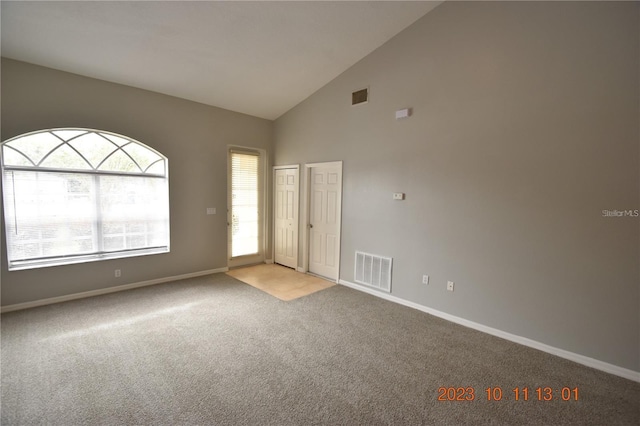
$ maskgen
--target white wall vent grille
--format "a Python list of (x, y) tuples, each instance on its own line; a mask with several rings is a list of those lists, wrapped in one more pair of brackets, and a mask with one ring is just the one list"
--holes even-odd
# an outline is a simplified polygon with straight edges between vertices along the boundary
[(356, 251), (354, 278), (355, 282), (369, 286), (390, 293), (391, 285), (392, 258), (375, 255), (362, 252)]

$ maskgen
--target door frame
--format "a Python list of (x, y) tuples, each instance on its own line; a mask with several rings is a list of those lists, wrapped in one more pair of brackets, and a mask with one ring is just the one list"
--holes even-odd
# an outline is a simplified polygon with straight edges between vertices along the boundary
[(275, 263), (275, 235), (276, 227), (275, 229), (276, 213), (276, 193), (275, 189), (276, 185), (276, 171), (285, 169), (294, 169), (297, 171), (298, 175), (297, 183), (295, 189), (297, 194), (298, 202), (294, 207), (297, 211), (297, 220), (295, 224), (297, 240), (297, 247), (295, 253), (295, 258), (296, 270), (300, 269), (298, 265), (299, 263), (300, 231), (300, 174), (300, 164), (291, 164), (293, 165), (273, 166), (272, 175), (272, 223), (273, 235), (271, 249), (273, 263)]
[[(226, 150), (227, 160), (227, 208), (226, 212), (227, 228), (227, 267), (231, 268), (255, 264), (264, 263), (268, 246), (268, 226), (270, 219), (267, 208), (269, 197), (266, 191), (269, 187), (268, 159), (266, 150), (259, 148), (229, 144)], [(259, 217), (259, 236), (258, 253), (254, 255), (246, 255), (233, 258), (230, 251), (232, 238), (231, 229), (231, 224), (232, 220), (231, 215), (231, 183), (231, 151), (235, 150), (240, 152), (257, 153), (259, 157), (258, 163)]]
[(338, 221), (337, 232), (338, 246), (336, 251), (337, 263), (337, 275), (334, 282), (338, 283), (340, 279), (341, 234), (342, 210), (343, 168), (343, 161), (333, 161), (331, 162), (305, 163), (305, 185), (303, 205), (304, 209), (304, 230), (302, 234), (303, 260), (303, 267), (298, 269), (300, 272), (309, 273), (310, 235), (310, 203), (311, 197), (309, 196), (311, 188), (311, 169), (318, 167), (334, 167), (338, 168), (340, 180), (340, 187), (338, 196), (337, 209), (338, 213), (337, 215)]

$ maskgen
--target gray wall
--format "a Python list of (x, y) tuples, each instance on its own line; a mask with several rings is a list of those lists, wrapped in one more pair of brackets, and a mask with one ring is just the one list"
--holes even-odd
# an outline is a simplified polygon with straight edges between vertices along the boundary
[[(273, 122), (155, 93), (53, 70), (2, 58), (2, 140), (27, 132), (52, 127), (84, 127), (111, 131), (131, 137), (156, 149), (168, 157), (170, 184), (171, 253), (166, 254), (12, 272), (7, 271), (6, 256), (2, 256), (2, 306), (7, 305), (165, 277), (219, 268), (227, 266), (226, 206), (227, 182), (227, 144), (234, 144), (265, 149), (270, 154)], [(214, 216), (204, 214), (206, 207), (216, 207), (218, 214)], [(122, 270), (122, 277), (115, 279), (113, 271), (118, 268)], [(2, 223), (2, 248), (6, 247)]]
[[(639, 11), (637, 3), (598, 3), (446, 2), (364, 59), (275, 122), (274, 164), (344, 160), (341, 278), (352, 282), (355, 249), (393, 257), (393, 295), (500, 330), (640, 372), (640, 219), (628, 217), (602, 218), (602, 209), (640, 209), (639, 124)], [(371, 103), (351, 108), (350, 92), (370, 85)], [(412, 106), (413, 117), (396, 122), (395, 110)], [(392, 192), (406, 192), (406, 201), (392, 201)], [(447, 279), (457, 283), (453, 293), (444, 290)], [(431, 276), (430, 286), (420, 284), (423, 273)]]

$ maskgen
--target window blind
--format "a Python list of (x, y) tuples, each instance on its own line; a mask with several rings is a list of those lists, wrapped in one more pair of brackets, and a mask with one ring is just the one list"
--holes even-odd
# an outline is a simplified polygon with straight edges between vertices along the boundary
[(260, 193), (259, 188), (259, 153), (231, 151), (231, 229), (231, 257), (259, 254), (259, 219), (260, 215), (259, 208)]
[(169, 210), (167, 168), (167, 159), (141, 143), (115, 134), (87, 129), (54, 129), (29, 133), (2, 143), (2, 172), (7, 246), (9, 270), (75, 263), (121, 257), (169, 252)]

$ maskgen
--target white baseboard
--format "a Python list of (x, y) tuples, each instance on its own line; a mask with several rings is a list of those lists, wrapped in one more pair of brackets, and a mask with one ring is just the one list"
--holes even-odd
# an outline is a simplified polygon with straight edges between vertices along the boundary
[(296, 270), (299, 272), (304, 273), (308, 272), (302, 267), (297, 267)]
[(265, 259), (265, 264), (273, 264), (274, 262), (274, 260), (272, 259)]
[(228, 267), (220, 268), (179, 275), (144, 281), (117, 286), (94, 290), (67, 295), (55, 297), (28, 302), (4, 306), (0, 307), (0, 313), (15, 311), (62, 302), (112, 293), (147, 286), (190, 278), (228, 271)]
[(526, 346), (543, 351), (580, 364), (621, 377), (640, 383), (640, 372), (624, 368), (582, 355), (551, 346), (537, 341), (513, 334), (478, 323), (433, 309), (386, 293), (364, 287), (363, 286), (340, 279), (338, 282), (343, 285), (399, 304), (413, 308), (449, 321), (495, 336)]

